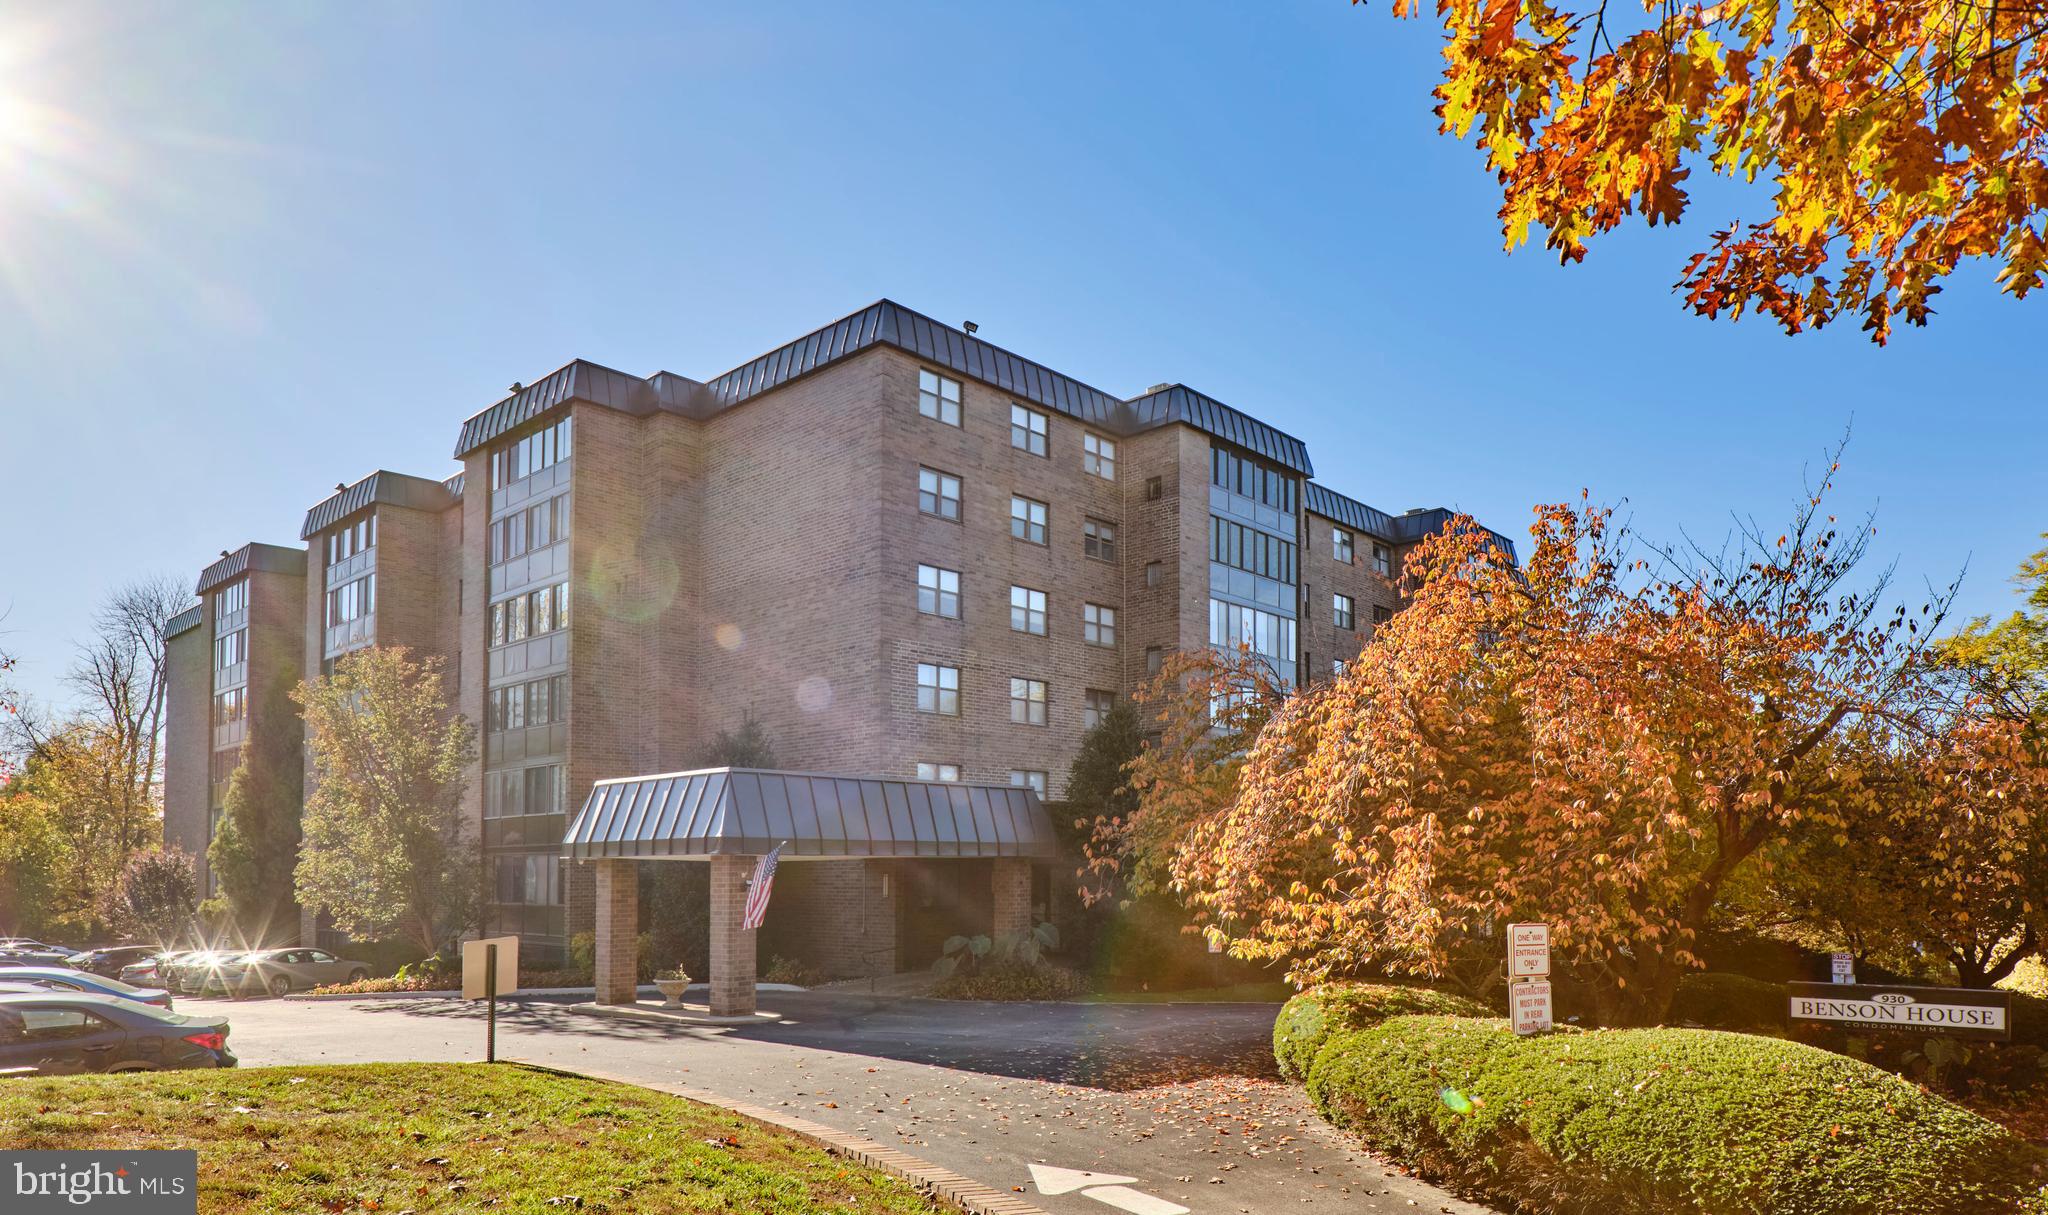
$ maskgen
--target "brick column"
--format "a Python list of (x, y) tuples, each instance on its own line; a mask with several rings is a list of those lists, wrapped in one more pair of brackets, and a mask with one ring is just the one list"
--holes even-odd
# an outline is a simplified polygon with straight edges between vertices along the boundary
[(993, 911), (991, 933), (997, 937), (1031, 930), (1031, 919), (1032, 863), (1028, 858), (1002, 857), (993, 860)]
[(753, 856), (714, 854), (710, 859), (709, 1010), (712, 1016), (749, 1016), (756, 1011), (756, 938), (759, 930), (741, 931), (748, 881), (757, 860)]
[(638, 881), (635, 861), (622, 859), (602, 859), (595, 862), (595, 970), (596, 1002), (604, 1004), (632, 1004), (637, 998)]

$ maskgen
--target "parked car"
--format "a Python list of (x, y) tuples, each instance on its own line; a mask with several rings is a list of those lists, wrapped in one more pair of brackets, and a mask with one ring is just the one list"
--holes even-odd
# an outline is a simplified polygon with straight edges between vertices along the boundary
[(165, 968), (194, 951), (180, 950), (158, 952), (147, 958), (123, 968), (117, 976), (121, 981), (141, 986), (160, 986), (169, 989), (170, 985)]
[(214, 990), (216, 981), (219, 990), (237, 996), (262, 992), (281, 997), (294, 990), (307, 989), (328, 984), (359, 981), (369, 976), (366, 963), (339, 958), (329, 951), (307, 947), (255, 951), (225, 963), (214, 974), (205, 990)]
[(161, 985), (175, 992), (199, 995), (222, 965), (246, 952), (241, 950), (199, 950), (183, 954), (163, 969)]
[(27, 938), (0, 938), (0, 965), (62, 965), (76, 951), (49, 945)]
[(186, 1016), (127, 1000), (77, 993), (0, 993), (0, 1073), (71, 1074), (236, 1066), (237, 1060), (227, 1047), (228, 1021), (220, 1016)]
[(0, 967), (0, 982), (23, 983), (56, 990), (72, 991), (123, 999), (170, 1009), (172, 996), (164, 989), (136, 987), (121, 981), (70, 969), (43, 967)]
[(128, 966), (152, 958), (162, 951), (160, 947), (143, 945), (103, 946), (85, 950), (67, 957), (65, 964), (72, 968), (108, 978), (120, 978), (122, 970)]

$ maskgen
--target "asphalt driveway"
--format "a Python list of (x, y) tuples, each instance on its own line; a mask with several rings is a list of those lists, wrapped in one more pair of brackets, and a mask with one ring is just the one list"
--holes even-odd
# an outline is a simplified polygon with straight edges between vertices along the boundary
[[(788, 1018), (783, 1022), (737, 1028), (676, 1026), (594, 1017), (545, 1000), (499, 1004), (499, 1056), (655, 1084), (682, 1085), (788, 1112), (899, 1148), (1060, 1215), (1172, 1215), (1167, 1205), (1203, 1212), (1486, 1212), (1413, 1179), (1323, 1125), (1297, 1088), (1275, 1079), (1268, 1044), (1276, 1005), (1220, 1004), (1107, 1005), (970, 1003), (803, 992), (763, 992), (760, 1003)], [(482, 1059), (485, 1021), (481, 1006), (444, 998), (337, 1001), (180, 1000), (180, 1011), (219, 1011), (231, 1018), (231, 1048), (250, 1066), (345, 1062)], [(1048, 1168), (1113, 1175), (1085, 1184)]]

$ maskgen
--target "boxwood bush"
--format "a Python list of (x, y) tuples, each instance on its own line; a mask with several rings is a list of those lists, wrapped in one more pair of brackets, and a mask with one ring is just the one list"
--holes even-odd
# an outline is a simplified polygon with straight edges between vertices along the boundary
[(2038, 1209), (2044, 1152), (1987, 1120), (1859, 1061), (1777, 1038), (1688, 1029), (1599, 1030), (1517, 1038), (1502, 1021), (1405, 1015), (1328, 1037), (1310, 1068), (1309, 1094), (1326, 1117), (1432, 1176), (1465, 1186), (1525, 1213), (1552, 1215), (1836, 1215), (1896, 1211), (1933, 1215)]
[(1305, 1079), (1318, 1051), (1332, 1033), (1368, 1027), (1392, 1016), (1419, 1014), (1483, 1017), (1491, 1015), (1490, 1009), (1469, 998), (1425, 988), (1374, 983), (1345, 983), (1320, 986), (1291, 998), (1277, 1017), (1273, 1033), (1275, 1058), (1284, 1077)]

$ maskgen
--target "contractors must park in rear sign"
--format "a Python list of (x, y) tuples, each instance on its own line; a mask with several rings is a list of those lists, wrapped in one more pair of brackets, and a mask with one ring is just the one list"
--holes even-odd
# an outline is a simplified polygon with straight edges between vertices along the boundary
[(2011, 1037), (2011, 993), (1995, 990), (1880, 986), (1872, 984), (1788, 983), (1790, 1017), (1795, 1021), (1813, 1022), (1869, 1030), (1897, 1030), (2005, 1040)]

